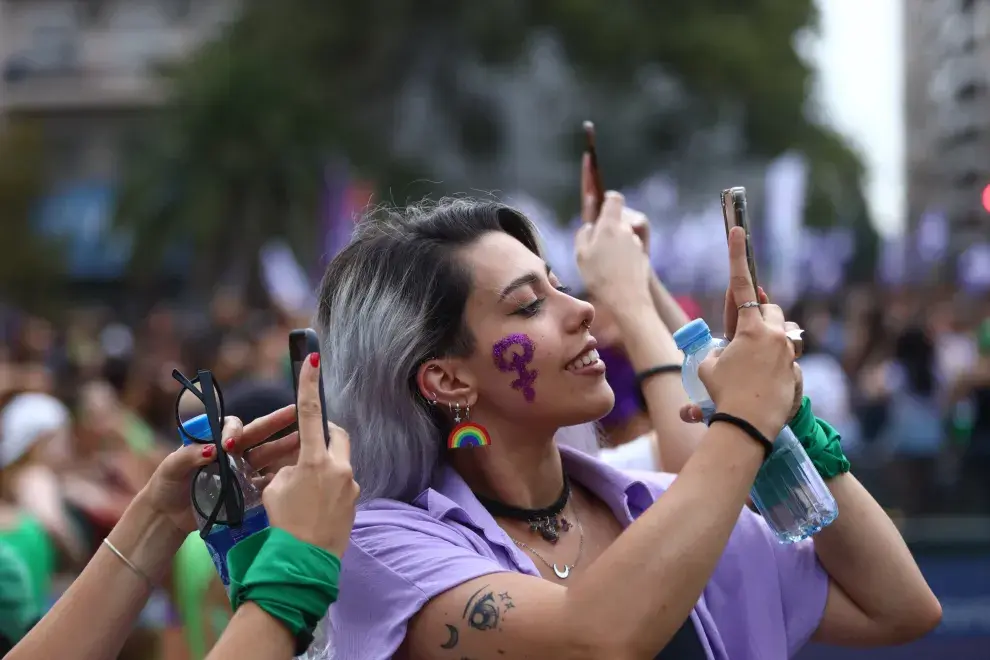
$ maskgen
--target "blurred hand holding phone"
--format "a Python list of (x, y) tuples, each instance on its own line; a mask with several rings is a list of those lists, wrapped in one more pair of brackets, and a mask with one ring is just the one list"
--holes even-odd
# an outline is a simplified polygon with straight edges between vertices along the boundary
[(595, 222), (601, 213), (605, 192), (600, 173), (597, 156), (595, 127), (592, 121), (584, 121), (583, 128), (585, 139), (585, 145), (582, 163), (581, 192), (582, 198), (581, 202), (582, 218), (585, 222)]
[[(605, 196), (605, 188), (603, 184), (598, 159), (596, 145), (597, 140), (593, 121), (584, 121), (583, 126), (585, 141), (584, 154), (582, 160), (582, 170), (581, 185), (582, 203), (581, 208), (583, 221), (589, 223), (595, 223), (601, 214)], [(650, 247), (650, 226), (648, 218), (643, 214), (630, 208), (624, 207), (622, 213), (623, 220), (630, 225), (634, 232), (642, 242), (645, 252), (649, 255)]]

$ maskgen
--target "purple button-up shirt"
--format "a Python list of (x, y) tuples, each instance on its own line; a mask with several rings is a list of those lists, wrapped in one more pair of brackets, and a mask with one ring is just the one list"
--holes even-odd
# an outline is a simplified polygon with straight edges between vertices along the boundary
[[(491, 573), (509, 571), (541, 577), (532, 560), (514, 544), (454, 470), (446, 467), (434, 484), (409, 504), (384, 499), (370, 502), (358, 512), (349, 547), (343, 560), (339, 600), (330, 608), (335, 658), (350, 660), (383, 660), (392, 657), (405, 638), (408, 621), (431, 599), (464, 582)], [(723, 555), (690, 617), (711, 660), (777, 660), (791, 657), (808, 641), (823, 616), (829, 579), (817, 560), (811, 541), (781, 546), (760, 517), (743, 508)], [(664, 493), (675, 477), (668, 474), (618, 471), (589, 456), (564, 446), (560, 449), (566, 473), (606, 503), (623, 526), (628, 526)]]

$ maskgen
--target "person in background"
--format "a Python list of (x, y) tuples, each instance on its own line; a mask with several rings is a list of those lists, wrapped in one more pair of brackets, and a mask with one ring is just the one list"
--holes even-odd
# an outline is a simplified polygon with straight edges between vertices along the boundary
[(803, 354), (799, 360), (802, 371), (804, 392), (815, 404), (816, 411), (842, 435), (843, 450), (854, 456), (860, 453), (859, 423), (853, 411), (849, 380), (836, 354), (827, 350), (823, 339), (835, 328), (827, 314), (827, 308), (823, 311), (820, 307), (799, 302), (791, 309), (790, 318), (804, 330), (804, 345)]
[(894, 341), (885, 321), (883, 307), (877, 302), (856, 296), (849, 304), (845, 348), (842, 358), (843, 366), (853, 385), (853, 398), (856, 415), (860, 421), (861, 436), (865, 444), (872, 444), (879, 437), (888, 421), (888, 405), (885, 383), (886, 365), (891, 355), (891, 347)]
[[(228, 554), (236, 612), (227, 630), (208, 654), (208, 660), (290, 660), (309, 641), (316, 622), (337, 595), (337, 571), (353, 521), (358, 488), (349, 465), (349, 438), (342, 428), (331, 425), (333, 443), (326, 449), (318, 393), (319, 356), (315, 354), (303, 366), (298, 407), (300, 432), (260, 447), (252, 456), (256, 466), (283, 454), (298, 454), (297, 463), (263, 484), (263, 502), (272, 526), (241, 541)], [(7, 655), (7, 660), (36, 660), (40, 658), (71, 658), (75, 660), (109, 660), (116, 656), (155, 584), (163, 578), (179, 545), (197, 527), (189, 499), (194, 472), (217, 459), (213, 445), (190, 445), (179, 448), (166, 457), (77, 580), (53, 607)], [(223, 445), (235, 453), (256, 445), (292, 422), (297, 408), (291, 405), (246, 426), (229, 416), (223, 424)]]
[(804, 309), (802, 314), (805, 318), (806, 323), (799, 323), (806, 332), (815, 335), (817, 347), (816, 352), (829, 354), (837, 358), (841, 357), (843, 353), (845, 340), (842, 323), (837, 317), (833, 304), (826, 300), (812, 300), (800, 303)]
[(0, 539), (16, 552), (28, 566), (35, 602), (40, 611), (44, 611), (54, 576), (62, 558), (67, 565), (78, 565), (84, 561), (87, 551), (86, 541), (77, 523), (68, 512), (60, 477), (55, 467), (66, 463), (70, 454), (70, 418), (68, 409), (56, 399), (46, 394), (29, 393), (16, 396), (0, 412)]
[(895, 340), (893, 359), (885, 364), (882, 373), (880, 396), (888, 402), (887, 422), (879, 439), (879, 445), (892, 452), (894, 463), (890, 472), (893, 479), (892, 489), (908, 514), (919, 515), (931, 514), (938, 504), (938, 486), (936, 476), (936, 460), (942, 445), (943, 432), (942, 415), (935, 369), (935, 350), (931, 339), (923, 327), (911, 324)]
[(41, 617), (28, 568), (17, 551), (5, 543), (0, 542), (0, 659), (18, 642)]
[[(662, 351), (662, 363), (638, 373), (631, 363), (624, 340), (623, 310), (615, 308), (613, 298), (592, 283), (582, 297), (595, 305), (596, 313), (592, 329), (598, 342), (600, 356), (607, 366), (606, 378), (615, 395), (615, 406), (600, 422), (605, 435), (605, 445), (597, 454), (606, 463), (620, 469), (660, 470), (677, 474), (691, 455), (701, 438), (700, 429), (685, 426), (680, 417), (680, 408), (689, 401), (681, 386), (680, 371), (683, 356), (674, 343), (672, 333), (692, 319), (651, 269), (646, 292), (652, 301), (660, 321), (661, 334), (655, 338)], [(614, 251), (593, 254), (577, 261), (583, 278), (588, 283), (586, 273), (598, 270), (619, 277), (627, 259), (637, 259), (640, 255)], [(590, 157), (585, 155), (582, 162), (581, 186), (582, 196), (582, 217), (585, 227), (592, 225), (598, 217), (592, 180)], [(648, 255), (650, 240), (650, 223), (644, 214), (624, 208), (622, 219), (639, 239), (642, 253)], [(644, 387), (650, 392), (648, 399)]]
[(971, 507), (975, 504), (975, 512), (986, 515), (990, 512), (990, 317), (977, 326), (976, 335), (977, 357), (968, 368), (962, 371), (950, 385), (947, 400), (948, 406), (954, 413), (954, 423), (959, 442), (963, 445), (962, 456), (962, 479), (964, 499)]
[(950, 299), (933, 304), (931, 314), (927, 321), (929, 331), (934, 343), (935, 353), (935, 370), (940, 384), (947, 389), (964, 373), (968, 371), (977, 359), (977, 347), (972, 330), (974, 324), (967, 322), (966, 313), (958, 301)]

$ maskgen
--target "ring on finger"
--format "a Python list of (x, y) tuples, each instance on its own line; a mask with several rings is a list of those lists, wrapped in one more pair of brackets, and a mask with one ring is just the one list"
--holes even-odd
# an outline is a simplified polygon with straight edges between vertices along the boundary
[(747, 308), (759, 308), (761, 304), (757, 301), (749, 301), (743, 303), (737, 307), (737, 310), (741, 310)]
[(786, 335), (793, 345), (796, 357), (800, 357), (803, 353), (804, 343), (803, 337), (802, 337), (804, 330), (800, 328), (795, 328), (786, 332)]

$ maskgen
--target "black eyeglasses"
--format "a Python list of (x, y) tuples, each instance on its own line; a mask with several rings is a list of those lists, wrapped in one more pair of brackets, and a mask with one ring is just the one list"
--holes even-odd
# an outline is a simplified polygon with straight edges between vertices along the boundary
[(205, 539), (216, 524), (238, 527), (244, 522), (244, 494), (222, 446), (222, 431), (224, 415), (224, 407), (222, 391), (209, 370), (199, 370), (196, 377), (190, 380), (175, 368), (171, 375), (183, 386), (176, 399), (175, 412), (176, 425), (185, 442), (200, 444), (213, 444), (217, 453), (217, 461), (199, 469), (193, 479), (191, 489), (191, 500), (196, 513), (205, 522), (199, 535)]

